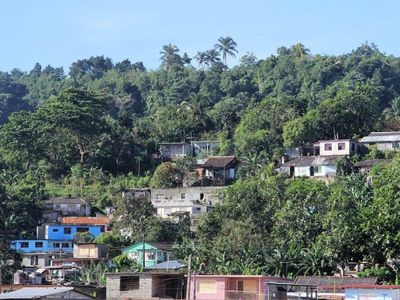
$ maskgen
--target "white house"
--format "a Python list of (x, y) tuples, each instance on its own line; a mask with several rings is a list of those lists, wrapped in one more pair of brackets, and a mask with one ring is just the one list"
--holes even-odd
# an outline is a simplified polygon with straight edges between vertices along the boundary
[(356, 154), (361, 154), (367, 151), (366, 150), (365, 146), (349, 139), (341, 139), (339, 140), (324, 140), (318, 141), (315, 145), (319, 150), (319, 156), (350, 156)]
[(280, 173), (287, 174), (291, 177), (315, 177), (324, 178), (335, 177), (337, 172), (337, 166), (339, 161), (344, 158), (340, 156), (305, 156), (303, 157), (299, 157), (287, 162), (282, 164), (280, 168)]
[(217, 195), (217, 191), (223, 187), (183, 187), (181, 188), (155, 189), (151, 189), (151, 202), (156, 209), (159, 216), (163, 218), (174, 217), (185, 214), (188, 214), (190, 217), (195, 218), (202, 214), (207, 212), (215, 205), (218, 200)]

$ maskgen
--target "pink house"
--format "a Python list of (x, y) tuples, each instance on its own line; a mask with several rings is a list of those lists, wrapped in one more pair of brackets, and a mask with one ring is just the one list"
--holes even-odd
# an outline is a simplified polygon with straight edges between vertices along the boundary
[(203, 300), (257, 300), (266, 299), (267, 292), (267, 282), (274, 282), (291, 283), (291, 280), (285, 278), (257, 275), (197, 275), (191, 277), (190, 281), (191, 285), (190, 292), (190, 299)]

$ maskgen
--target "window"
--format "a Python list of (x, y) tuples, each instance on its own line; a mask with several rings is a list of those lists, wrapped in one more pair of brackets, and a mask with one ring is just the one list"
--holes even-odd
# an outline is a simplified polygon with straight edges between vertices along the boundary
[(21, 242), (21, 248), (28, 248), (29, 246), (29, 242)]
[(77, 232), (88, 232), (89, 230), (89, 228), (87, 227), (78, 227), (77, 230)]
[(338, 143), (338, 150), (345, 150), (346, 148), (346, 144), (344, 143)]
[(355, 150), (355, 144), (353, 143), (351, 143), (351, 151), (354, 152)]
[(69, 227), (65, 227), (64, 230), (64, 234), (71, 234), (71, 228)]
[(185, 193), (181, 193), (181, 199), (185, 199)]
[(121, 276), (120, 279), (120, 291), (127, 291), (137, 289), (139, 289), (139, 276)]
[(243, 291), (244, 289), (244, 284), (242, 280), (238, 281), (237, 282), (237, 291)]
[(156, 196), (156, 200), (162, 200), (164, 196), (163, 194), (157, 194)]
[(200, 193), (200, 200), (203, 200), (204, 198), (204, 193)]
[(53, 230), (52, 228), (52, 232), (58, 232), (58, 229), (54, 228)]
[(60, 243), (54, 243), (53, 246), (55, 248), (60, 248)]
[(314, 173), (320, 173), (321, 171), (321, 166), (314, 166)]
[(62, 243), (62, 248), (69, 248), (69, 243)]
[(396, 141), (397, 142), (393, 142), (393, 149), (399, 149), (400, 147), (400, 142)]
[(38, 256), (31, 256), (31, 266), (35, 266), (38, 265)]
[(217, 282), (214, 280), (198, 280), (197, 283), (197, 292), (200, 293), (216, 293), (217, 291)]
[(43, 242), (35, 242), (35, 247), (38, 248), (43, 248)]
[(155, 260), (156, 257), (155, 252), (148, 252), (147, 255), (147, 259), (150, 260)]
[(324, 150), (327, 151), (331, 151), (332, 149), (332, 144), (331, 143), (328, 143), (324, 144)]

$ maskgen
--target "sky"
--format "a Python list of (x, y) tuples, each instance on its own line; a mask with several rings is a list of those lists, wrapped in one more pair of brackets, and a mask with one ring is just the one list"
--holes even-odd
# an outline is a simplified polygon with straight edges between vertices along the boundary
[[(147, 69), (157, 69), (160, 64), (159, 57), (162, 46), (169, 43), (177, 45), (182, 54), (186, 52), (192, 57), (199, 51), (211, 49), (220, 36), (231, 36), (238, 44), (238, 57), (252, 51), (260, 60), (276, 53), (277, 48), (284, 46), (288, 47), (300, 42), (314, 54), (324, 54), (333, 55), (347, 53), (366, 42), (376, 44), (382, 52), (400, 56), (400, 1), (395, 0), (217, 0), (17, 0), (0, 0), (0, 71), (9, 71), (16, 68), (26, 71), (31, 70), (37, 61), (44, 66), (49, 64), (55, 67), (63, 66), (66, 73), (73, 61), (102, 54), (117, 62), (128, 58), (133, 62), (142, 61)], [(230, 59), (230, 65), (236, 64), (237, 60)]]

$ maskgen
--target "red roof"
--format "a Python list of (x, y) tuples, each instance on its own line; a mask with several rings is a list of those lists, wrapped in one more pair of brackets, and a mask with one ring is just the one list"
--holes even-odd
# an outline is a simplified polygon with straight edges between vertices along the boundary
[(61, 224), (65, 224), (84, 225), (107, 225), (109, 222), (108, 217), (62, 217), (61, 222)]

